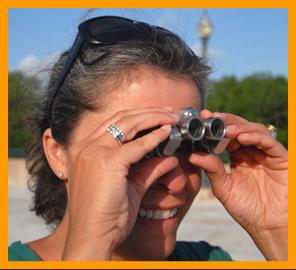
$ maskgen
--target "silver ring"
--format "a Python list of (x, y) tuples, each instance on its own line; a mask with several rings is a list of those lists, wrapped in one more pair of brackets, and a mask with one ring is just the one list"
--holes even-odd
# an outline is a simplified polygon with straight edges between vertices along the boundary
[(112, 136), (119, 144), (120, 145), (124, 144), (126, 142), (126, 138), (122, 130), (114, 123), (110, 125), (107, 129), (107, 130)]
[(277, 128), (270, 124), (266, 125), (266, 126), (270, 133), (272, 137), (272, 138), (276, 139), (277, 135)]

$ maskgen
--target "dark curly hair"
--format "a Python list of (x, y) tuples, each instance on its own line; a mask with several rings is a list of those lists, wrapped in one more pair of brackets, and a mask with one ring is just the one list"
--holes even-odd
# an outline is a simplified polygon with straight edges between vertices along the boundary
[(33, 193), (33, 201), (31, 210), (44, 219), (47, 224), (58, 225), (63, 218), (67, 204), (67, 195), (64, 182), (57, 178), (51, 169), (47, 161), (42, 144), (42, 137), (45, 130), (50, 127), (54, 137), (58, 143), (66, 146), (73, 130), (84, 112), (98, 110), (102, 105), (102, 96), (106, 95), (106, 91), (114, 91), (116, 84), (120, 84), (121, 80), (127, 77), (130, 71), (135, 71), (142, 66), (156, 69), (176, 78), (181, 78), (193, 81), (199, 90), (201, 99), (201, 107), (203, 107), (208, 85), (208, 75), (211, 69), (197, 56), (189, 48), (177, 35), (173, 34), (167, 36), (157, 36), (157, 42), (153, 39), (121, 42), (112, 46), (96, 47), (84, 45), (79, 56), (54, 100), (52, 107), (51, 116), (48, 107), (48, 102), (52, 95), (55, 84), (60, 74), (70, 50), (63, 52), (50, 72), (50, 79), (38, 110), (32, 112), (29, 118), (29, 125), (33, 138), (28, 148), (26, 159), (27, 168), (31, 176), (29, 183), (29, 188)]

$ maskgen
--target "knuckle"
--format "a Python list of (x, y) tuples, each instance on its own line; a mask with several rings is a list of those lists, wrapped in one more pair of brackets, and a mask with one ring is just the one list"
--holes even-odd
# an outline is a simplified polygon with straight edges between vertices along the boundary
[(146, 139), (145, 141), (145, 138), (139, 138), (138, 141), (138, 147), (142, 149), (143, 149), (144, 152), (146, 152), (150, 151), (149, 143)]
[(131, 125), (133, 128), (138, 129), (138, 122), (136, 118), (136, 116), (131, 116), (126, 119), (130, 126)]
[(114, 116), (118, 118), (122, 118), (127, 112), (127, 110), (122, 110), (117, 112), (116, 112)]
[(143, 148), (147, 147), (146, 146), (146, 143), (144, 138), (142, 137), (136, 140), (136, 141), (138, 145), (138, 147)]
[(136, 126), (133, 126), (129, 133), (130, 134), (127, 134), (129, 140), (135, 137), (135, 135), (139, 133), (140, 129), (139, 126), (135, 125)]

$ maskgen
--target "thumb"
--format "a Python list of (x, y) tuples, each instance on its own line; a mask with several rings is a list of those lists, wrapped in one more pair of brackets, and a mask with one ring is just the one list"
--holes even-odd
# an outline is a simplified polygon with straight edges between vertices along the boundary
[(189, 162), (198, 167), (204, 169), (204, 170), (208, 177), (210, 182), (213, 194), (219, 199), (222, 203), (226, 201), (229, 193), (230, 187), (230, 178), (225, 169), (224, 164), (219, 158), (218, 156), (209, 154), (204, 152), (197, 152), (191, 154), (189, 158)]
[(142, 198), (151, 185), (153, 184), (163, 176), (173, 170), (177, 167), (179, 163), (177, 158), (173, 156), (169, 157), (161, 158), (153, 158), (134, 164), (129, 173), (129, 179), (134, 183), (141, 198)]

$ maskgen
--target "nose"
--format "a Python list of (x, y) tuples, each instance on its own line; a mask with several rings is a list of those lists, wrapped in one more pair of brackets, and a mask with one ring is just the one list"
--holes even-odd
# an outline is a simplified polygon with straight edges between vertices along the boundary
[(162, 186), (166, 188), (169, 194), (175, 195), (183, 191), (185, 191), (184, 190), (186, 183), (186, 177), (180, 165), (162, 177), (157, 181), (157, 184)]

